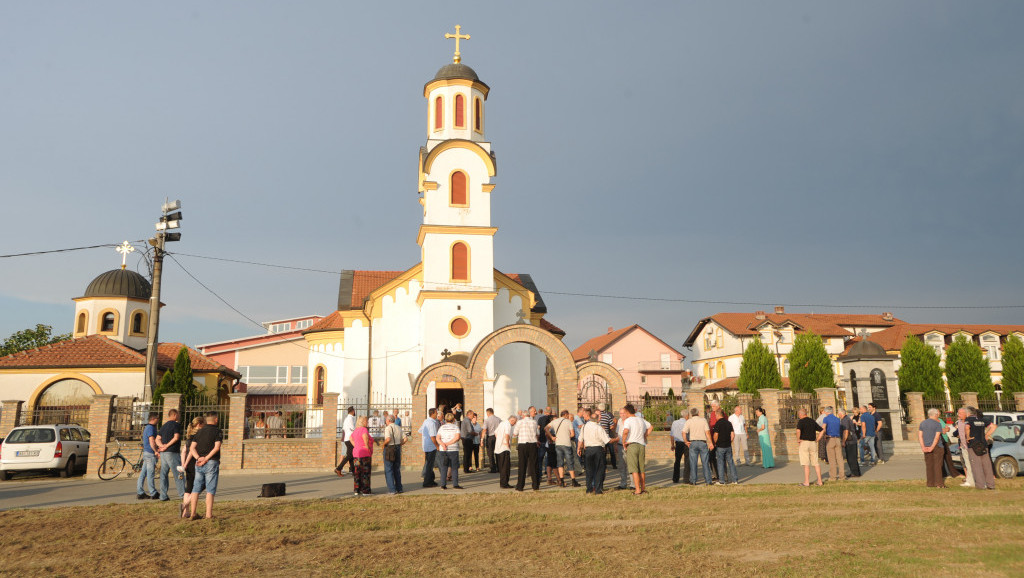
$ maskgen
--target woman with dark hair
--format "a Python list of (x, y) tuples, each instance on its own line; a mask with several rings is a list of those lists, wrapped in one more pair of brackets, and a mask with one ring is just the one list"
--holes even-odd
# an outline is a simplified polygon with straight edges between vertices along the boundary
[(757, 407), (754, 412), (757, 417), (756, 427), (762, 455), (762, 466), (766, 469), (774, 467), (774, 460), (768, 423), (763, 407)]

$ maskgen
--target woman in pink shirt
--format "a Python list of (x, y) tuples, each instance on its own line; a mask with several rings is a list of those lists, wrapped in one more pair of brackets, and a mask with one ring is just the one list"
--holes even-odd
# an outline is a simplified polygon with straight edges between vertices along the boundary
[(353, 432), (352, 437), (354, 465), (354, 474), (353, 479), (355, 496), (372, 494), (370, 483), (371, 477), (371, 468), (372, 444), (367, 426), (368, 420), (366, 416), (359, 416), (356, 422), (356, 428)]

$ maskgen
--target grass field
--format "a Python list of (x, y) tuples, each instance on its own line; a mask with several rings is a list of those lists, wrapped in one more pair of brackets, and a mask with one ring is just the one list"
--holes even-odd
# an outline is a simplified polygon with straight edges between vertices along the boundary
[(0, 512), (0, 574), (21, 575), (253, 576), (362, 574), (375, 575), (584, 575), (844, 575), (903, 576), (1024, 575), (1024, 480), (1000, 481), (996, 492), (958, 488), (931, 490), (921, 482), (844, 483), (817, 488), (770, 485), (655, 489), (640, 498), (616, 491), (597, 497), (569, 490), (495, 494), (480, 493), (306, 501), (241, 501), (218, 504), (216, 520), (188, 522), (174, 519), (177, 505), (153, 503)]

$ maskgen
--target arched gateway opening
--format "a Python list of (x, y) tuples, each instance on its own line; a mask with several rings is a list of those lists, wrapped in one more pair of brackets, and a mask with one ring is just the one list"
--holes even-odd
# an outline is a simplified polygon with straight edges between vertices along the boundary
[(553, 334), (536, 326), (525, 324), (515, 324), (498, 329), (480, 341), (466, 360), (445, 360), (426, 367), (417, 378), (413, 388), (413, 400), (414, 424), (419, 424), (426, 415), (427, 408), (435, 406), (439, 401), (445, 384), (456, 382), (461, 385), (460, 394), (465, 408), (482, 412), (485, 407), (485, 386), (488, 363), (503, 346), (519, 343), (531, 345), (542, 351), (549, 361), (548, 370), (557, 390), (557, 412), (566, 409), (574, 413), (579, 406), (580, 380), (597, 375), (606, 385), (612, 407), (619, 407), (625, 404), (625, 384), (619, 372), (613, 367), (603, 362), (593, 361), (575, 364), (569, 349)]

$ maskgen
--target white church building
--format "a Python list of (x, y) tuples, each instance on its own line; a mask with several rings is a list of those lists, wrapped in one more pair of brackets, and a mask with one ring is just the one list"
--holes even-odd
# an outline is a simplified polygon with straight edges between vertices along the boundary
[[(417, 239), (422, 260), (404, 271), (342, 271), (337, 309), (303, 333), (310, 349), (308, 402), (319, 403), (324, 392), (339, 392), (341, 400), (362, 398), (387, 399), (411, 398), (416, 379), (424, 368), (441, 361), (464, 361), (481, 340), (499, 328), (523, 322), (542, 328), (561, 338), (565, 333), (542, 318), (548, 312), (533, 280), (526, 274), (505, 274), (495, 268), (494, 241), (498, 229), (491, 220), (491, 195), (495, 192), (496, 158), (486, 137), (486, 101), (490, 90), (472, 68), (461, 63), (457, 46), (453, 63), (443, 66), (424, 88), (426, 102), (426, 141), (419, 151), (418, 192), (424, 215)], [(501, 347), (488, 362), (483, 387), (483, 404), (504, 416), (529, 405), (547, 405), (549, 398), (549, 362), (543, 352), (523, 342)], [(464, 401), (462, 385), (455, 380), (440, 379), (427, 387), (427, 407)]]

